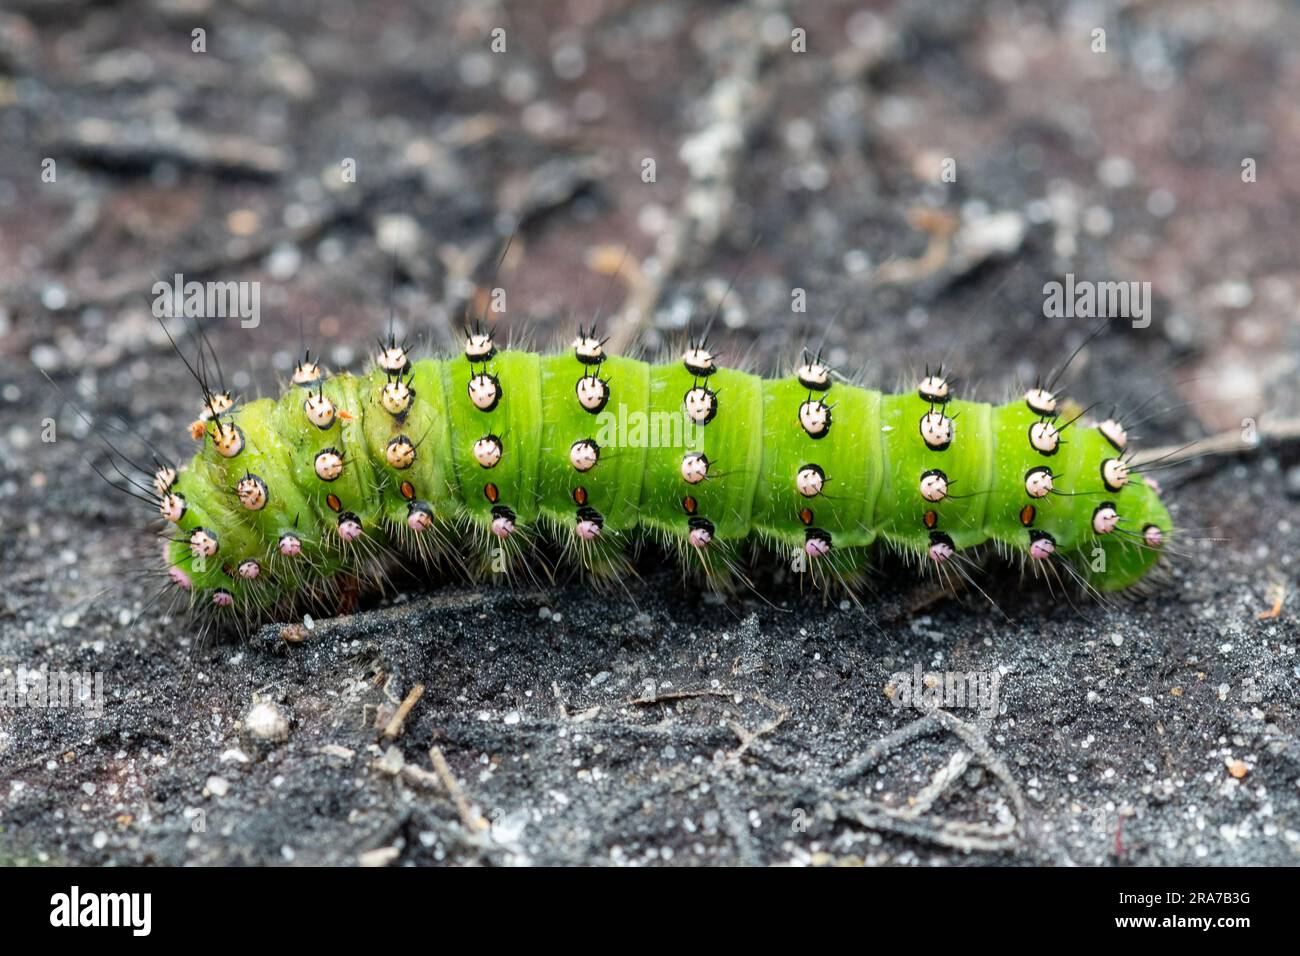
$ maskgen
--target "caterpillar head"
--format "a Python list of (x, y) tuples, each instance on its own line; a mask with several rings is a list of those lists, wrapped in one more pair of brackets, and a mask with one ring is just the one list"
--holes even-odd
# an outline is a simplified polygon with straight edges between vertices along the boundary
[(1112, 437), (1099, 427), (1085, 430), (1076, 440), (1084, 444), (1089, 459), (1100, 463), (1077, 480), (1102, 499), (1085, 512), (1087, 523), (1078, 538), (1079, 560), (1074, 563), (1087, 577), (1089, 584), (1103, 591), (1122, 590), (1140, 581), (1161, 558), (1174, 525), (1155, 485), (1145, 477), (1134, 481), (1133, 468), (1124, 458), (1114, 454)]

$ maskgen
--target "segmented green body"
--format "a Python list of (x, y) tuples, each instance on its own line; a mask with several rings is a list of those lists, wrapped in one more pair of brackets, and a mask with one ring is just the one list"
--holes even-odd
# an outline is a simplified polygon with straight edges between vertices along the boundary
[(235, 610), (260, 610), (362, 565), (387, 549), (424, 554), (421, 542), (471, 531), (469, 548), (518, 560), (531, 527), (572, 542), (575, 558), (597, 570), (610, 567), (639, 529), (682, 544), (683, 557), (711, 573), (724, 573), (717, 557), (756, 537), (798, 565), (848, 572), (863, 567), (877, 539), (936, 565), (989, 541), (1034, 559), (1067, 560), (1099, 590), (1121, 589), (1137, 581), (1157, 559), (1170, 518), (1149, 482), (1130, 479), (1118, 456), (1124, 442), (1096, 427), (1067, 426), (1021, 399), (999, 406), (950, 399), (942, 379), (926, 379), (943, 394), (884, 394), (831, 380), (824, 366), (804, 366), (819, 378), (765, 379), (736, 370), (645, 362), (598, 353), (598, 358), (494, 350), (489, 341), (477, 359), (421, 360), (361, 376), (319, 376), (287, 389), (279, 400), (261, 399), (211, 416), (204, 429), (204, 448), (160, 493), (178, 529), (166, 552), (174, 581)]

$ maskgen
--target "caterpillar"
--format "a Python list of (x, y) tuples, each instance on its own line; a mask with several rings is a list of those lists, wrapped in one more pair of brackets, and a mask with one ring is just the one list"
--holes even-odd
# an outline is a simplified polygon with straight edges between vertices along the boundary
[(580, 328), (569, 348), (550, 354), (498, 347), (493, 331), (479, 322), (466, 327), (460, 355), (418, 359), (389, 332), (367, 372), (331, 374), (306, 351), (279, 397), (244, 402), (208, 381), (204, 362), (185, 362), (203, 389), (202, 407), (190, 436), (203, 444), (186, 466), (158, 463), (149, 496), (170, 528), (164, 542), (164, 574), (196, 606), (245, 625), (330, 592), (340, 579), (365, 580), (395, 557), (408, 566), (433, 567), (449, 556), (481, 558), (482, 571), (534, 571), (543, 540), (594, 576), (619, 579), (636, 544), (655, 539), (678, 554), (684, 566), (720, 587), (745, 580), (744, 553), (753, 544), (773, 551), (818, 585), (853, 588), (882, 545), (951, 585), (974, 582), (971, 555), (985, 545), (1097, 595), (1132, 587), (1158, 562), (1174, 528), (1155, 482), (1136, 469), (1125, 429), (1113, 415), (1094, 422), (1041, 381), (1001, 406), (962, 399), (942, 368), (926, 371), (913, 390), (889, 395), (854, 384), (809, 350), (786, 377), (768, 378), (723, 366), (704, 338), (691, 340), (678, 358), (658, 364), (608, 352), (596, 328)]

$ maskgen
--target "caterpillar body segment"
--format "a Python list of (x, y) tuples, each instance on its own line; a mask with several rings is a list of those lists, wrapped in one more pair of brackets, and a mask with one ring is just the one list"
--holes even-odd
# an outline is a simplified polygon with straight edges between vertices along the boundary
[(797, 561), (798, 569), (846, 578), (864, 568), (879, 542), (938, 567), (989, 541), (1030, 561), (1067, 562), (1078, 577), (1102, 592), (1131, 586), (1158, 560), (1172, 522), (1155, 489), (1125, 465), (1123, 428), (1110, 421), (1096, 427), (1061, 419), (1055, 398), (1040, 387), (999, 407), (958, 399), (942, 376), (928, 374), (914, 392), (891, 395), (834, 381), (820, 361), (807, 362), (791, 376), (773, 380), (716, 366), (706, 349), (693, 345), (683, 360), (659, 365), (607, 354), (594, 334), (580, 336), (573, 351), (552, 355), (496, 349), (489, 336), (470, 337), (465, 355), (413, 361), (391, 346), (369, 374), (329, 376), (301, 365), (282, 397), (231, 406), (202, 421), (203, 450), (160, 493), (160, 508), (174, 526), (166, 554), (170, 577), (200, 599), (248, 616), (325, 591), (334, 575), (367, 575), (395, 555), (413, 553), (427, 560), (468, 549), (526, 563), (534, 530), (542, 530), (591, 571), (616, 572), (625, 565), (628, 546), (647, 533), (676, 546), (686, 561), (714, 578), (728, 578), (743, 545), (756, 540)]
[[(686, 447), (674, 447), (672, 442), (648, 449), (647, 468), (642, 494), (642, 511), (653, 519), (652, 526), (680, 539), (691, 518), (711, 522), (714, 540), (736, 543), (745, 539), (753, 527), (752, 516), (764, 452), (762, 378), (736, 370), (717, 369), (702, 378), (678, 363), (650, 366), (650, 421), (661, 421), (681, 418)], [(701, 450), (708, 463), (707, 476), (702, 482), (688, 483), (683, 473), (684, 458)], [(683, 502), (686, 495), (696, 502), (689, 512)]]
[[(508, 510), (516, 516), (510, 523), (533, 525), (538, 517), (538, 491), (543, 413), (539, 355), (527, 352), (498, 352), (490, 362), (471, 366), (463, 359), (442, 364), (444, 415), (449, 423), (451, 455), (458, 491), (456, 502), (479, 526), (488, 526)], [(487, 468), (484, 463), (492, 461), (480, 442), (493, 437), (501, 450), (499, 461)], [(432, 502), (441, 517), (455, 518), (457, 509), (436, 500)]]
[[(885, 477), (872, 520), (889, 542), (909, 552), (927, 552), (937, 535), (946, 535), (957, 550), (976, 546), (991, 538), (986, 522), (995, 453), (991, 406), (951, 399), (941, 406), (912, 393), (883, 396), (881, 422)], [(920, 492), (921, 476), (936, 471), (943, 477), (944, 496), (935, 501)]]
[[(450, 425), (445, 403), (445, 370), (440, 363), (414, 362), (408, 375), (395, 377), (380, 368), (373, 371), (361, 382), (359, 412), (370, 461), (385, 463), (378, 493), (387, 523), (415, 530), (434, 513), (432, 501), (457, 496), (458, 487), (453, 465)], [(390, 459), (403, 467), (389, 464)]]
[(1169, 514), (1156, 489), (1145, 480), (1134, 480), (1125, 486), (1119, 496), (1107, 496), (1099, 508), (1106, 506), (1113, 500), (1128, 513), (1129, 517), (1120, 516), (1129, 527), (1125, 534), (1085, 532), (1082, 552), (1094, 555), (1098, 548), (1105, 554), (1105, 573), (1095, 573), (1090, 580), (1102, 590), (1120, 590), (1137, 584), (1156, 562), (1166, 541), (1174, 532)]
[(877, 538), (879, 525), (873, 520), (884, 474), (885, 460), (880, 422), (882, 396), (877, 392), (839, 386), (833, 389), (834, 399), (824, 399), (830, 415), (830, 429), (815, 437), (800, 422), (799, 411), (808, 401), (823, 401), (824, 393), (811, 392), (795, 378), (763, 382), (763, 460), (753, 515), (755, 524), (762, 535), (791, 547), (802, 546), (810, 530), (828, 533), (835, 548), (857, 548), (871, 545)]
[[(580, 509), (599, 507), (602, 534), (617, 535), (634, 531), (642, 517), (642, 496), (651, 441), (647, 423), (633, 433), (633, 423), (621, 418), (625, 427), (619, 430), (619, 408), (645, 410), (650, 407), (650, 365), (621, 357), (606, 357), (599, 366), (582, 366), (568, 353), (543, 357), (540, 362), (541, 386), (538, 418), (540, 423), (538, 500), (540, 509), (551, 528), (558, 534), (574, 535)], [(576, 399), (578, 378), (592, 375), (609, 393), (604, 405), (593, 411)], [(615, 428), (604, 424), (613, 420)]]

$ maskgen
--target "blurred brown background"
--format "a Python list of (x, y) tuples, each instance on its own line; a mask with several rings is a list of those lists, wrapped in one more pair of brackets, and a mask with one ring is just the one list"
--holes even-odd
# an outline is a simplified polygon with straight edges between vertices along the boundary
[[(412, 3), (9, 0), (0, 16), (0, 509), (0, 663), (104, 669), (111, 701), (100, 722), (36, 712), (0, 713), (0, 860), (132, 862), (1294, 863), (1296, 858), (1295, 509), (1300, 289), (1300, 14), (1287, 2), (1019, 3)], [(180, 456), (199, 397), (149, 312), (158, 278), (260, 282), (261, 324), (208, 323), (231, 386), (245, 394), (275, 391), (304, 340), (336, 367), (358, 366), (393, 311), (404, 334), (443, 351), (510, 234), (516, 239), (496, 281), (509, 295), (503, 326), (515, 341), (556, 344), (605, 303), (608, 331), (654, 354), (721, 306), (716, 341), (728, 357), (771, 372), (823, 337), (831, 361), (885, 388), (942, 359), (977, 397), (994, 400), (1062, 360), (1095, 323), (1044, 315), (1043, 284), (1063, 278), (1151, 283), (1151, 325), (1114, 324), (1078, 358), (1068, 378), (1073, 397), (1139, 407), (1145, 445), (1174, 444), (1257, 421), (1267, 439), (1255, 455), (1202, 461), (1175, 494), (1186, 537), (1170, 589), (1128, 608), (1080, 610), (1003, 572), (988, 583), (1010, 622), (979, 600), (946, 600), (906, 574), (882, 573), (866, 613), (806, 598), (787, 580), (721, 607), (652, 568), (624, 601), (566, 583), (544, 594), (434, 585), (432, 596), (323, 623), (307, 644), (286, 650), (273, 627), (247, 645), (200, 645), (190, 626), (149, 605), (155, 583), (135, 573), (152, 549), (143, 518), (101, 486), (86, 463), (96, 445), (37, 369)], [(1005, 671), (1001, 716), (968, 722), (981, 744), (942, 730), (902, 740), (876, 768), (858, 756), (911, 720), (882, 696), (891, 673), (918, 664)], [(484, 838), (414, 772), (435, 742), (495, 831)], [(372, 725), (417, 681), (428, 688), (397, 745), (378, 747)], [(255, 698), (270, 700), (293, 726), (287, 742), (250, 739), (246, 718)], [(644, 703), (646, 680), (687, 694)], [(979, 824), (984, 844), (962, 844), (955, 821)], [(59, 442), (40, 442), (45, 417), (58, 420)], [(792, 290), (807, 291), (807, 313), (791, 312)]]
[[(795, 11), (778, 3), (716, 4), (218, 4), (184, 0), (144, 4), (19, 3), (0, 21), (4, 159), (0, 172), (0, 262), (7, 362), (92, 370), (160, 347), (147, 291), (158, 276), (262, 282), (264, 324), (255, 331), (215, 329), (231, 361), (269, 387), (264, 362), (284, 368), (303, 321), (310, 341), (329, 340), (347, 360), (384, 324), (394, 255), (399, 317), (435, 348), (448, 348), (471, 280), (486, 281), (505, 235), (519, 233), (504, 273), (510, 330), (547, 345), (604, 302), (632, 321), (651, 350), (710, 308), (738, 272), (725, 317), (731, 355), (790, 359), (798, 345), (827, 333), (841, 363), (887, 386), (912, 365), (943, 358), (995, 396), (1027, 365), (1051, 366), (1087, 331), (1088, 322), (1043, 318), (1041, 285), (1059, 277), (1151, 282), (1153, 326), (1108, 354), (1127, 376), (1157, 376), (1168, 353), (1183, 359), (1172, 385), (1202, 423), (1217, 430), (1270, 411), (1296, 414), (1297, 248), (1293, 233), (1300, 182), (1297, 22), (1285, 4), (811, 4)], [(608, 294), (601, 274), (625, 247), (630, 285)], [(793, 287), (808, 290), (808, 312), (790, 312)], [(57, 182), (42, 182), (43, 159), (56, 162)], [(356, 183), (343, 182), (344, 161), (355, 162)], [(1242, 182), (1244, 160), (1255, 162), (1254, 182)]]

